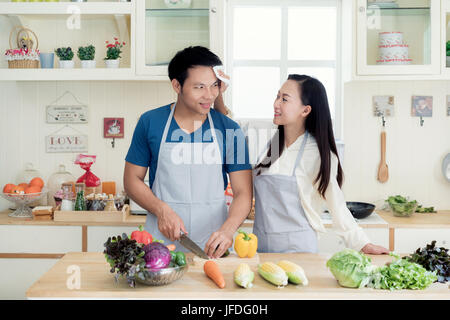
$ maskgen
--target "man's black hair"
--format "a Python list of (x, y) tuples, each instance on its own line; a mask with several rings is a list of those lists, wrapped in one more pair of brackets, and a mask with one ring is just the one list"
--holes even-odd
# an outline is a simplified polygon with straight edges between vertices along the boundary
[(222, 62), (218, 56), (212, 52), (207, 48), (200, 46), (190, 46), (178, 52), (170, 62), (168, 66), (168, 73), (170, 80), (177, 79), (182, 87), (188, 75), (188, 69), (197, 66), (208, 66), (213, 67), (218, 65), (222, 65)]

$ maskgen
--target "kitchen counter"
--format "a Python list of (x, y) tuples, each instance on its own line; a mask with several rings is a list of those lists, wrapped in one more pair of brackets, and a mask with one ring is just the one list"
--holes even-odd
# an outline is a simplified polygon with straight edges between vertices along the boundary
[[(425, 228), (437, 228), (450, 227), (450, 210), (443, 210), (436, 213), (416, 213), (409, 217), (396, 217), (389, 211), (378, 211), (365, 219), (356, 219), (358, 225), (364, 228)], [(48, 225), (55, 226), (59, 225), (68, 226), (78, 226), (82, 225), (93, 226), (136, 226), (145, 223), (146, 215), (130, 215), (125, 222), (56, 222), (52, 220), (46, 221), (33, 220), (32, 218), (13, 218), (8, 216), (11, 210), (0, 212), (0, 225)], [(323, 214), (321, 218), (326, 228), (332, 228), (331, 216)], [(253, 227), (254, 220), (246, 219), (241, 227)]]
[[(225, 289), (220, 289), (204, 274), (201, 263), (190, 266), (184, 277), (168, 285), (159, 287), (147, 286), (137, 283), (135, 288), (130, 288), (125, 279), (121, 278), (116, 283), (103, 254), (98, 252), (86, 253), (72, 252), (67, 254), (26, 291), (26, 297), (30, 299), (50, 299), (64, 298), (77, 299), (120, 298), (143, 299), (194, 299), (198, 300), (213, 299), (349, 299), (450, 299), (450, 292), (448, 284), (435, 283), (425, 290), (403, 290), (397, 291), (377, 290), (369, 288), (355, 289), (340, 287), (331, 273), (326, 266), (326, 262), (331, 255), (309, 254), (259, 254), (260, 262), (269, 261), (277, 262), (282, 259), (288, 259), (302, 266), (309, 280), (309, 285), (304, 287), (290, 284), (283, 288), (279, 288), (267, 282), (258, 274), (253, 264), (252, 269), (255, 273), (254, 287), (247, 289), (241, 288), (234, 283), (233, 278), (234, 264), (220, 264), (226, 283)], [(78, 266), (80, 271), (80, 289), (68, 289), (67, 284), (70, 275), (68, 266)], [(382, 265), (391, 260), (391, 256), (371, 256), (373, 264)], [(193, 255), (188, 254), (188, 260)]]
[(13, 211), (8, 210), (6, 211), (0, 212), (0, 225), (30, 225), (53, 226), (138, 226), (145, 223), (146, 216), (140, 215), (131, 215), (127, 217), (126, 221), (122, 222), (115, 221), (107, 222), (102, 221), (98, 222), (92, 221), (78, 222), (63, 221), (65, 222), (50, 220), (35, 220), (31, 218), (18, 218), (10, 217), (7, 215)]
[(386, 211), (378, 211), (378, 213), (382, 219), (383, 219), (388, 223), (390, 228), (450, 228), (450, 211), (444, 210), (442, 211), (437, 211), (437, 213), (415, 213), (409, 217), (397, 217), (393, 216), (392, 212)]

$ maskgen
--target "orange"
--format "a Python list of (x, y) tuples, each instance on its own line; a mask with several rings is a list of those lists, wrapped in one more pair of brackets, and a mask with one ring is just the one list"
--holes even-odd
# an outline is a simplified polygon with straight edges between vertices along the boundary
[(12, 188), (11, 193), (16, 194), (24, 194), (25, 188), (24, 188), (21, 186), (14, 186), (16, 187)]
[(36, 177), (32, 179), (29, 183), (30, 186), (38, 186), (42, 189), (44, 185), (44, 181), (40, 178), (38, 177)]
[(26, 183), (21, 183), (17, 185), (20, 186), (24, 188), (24, 189), (28, 187), (29, 185)]
[(3, 193), (11, 193), (12, 189), (17, 186), (13, 184), (6, 184), (3, 189)]
[(26, 195), (27, 194), (39, 193), (41, 192), (41, 188), (37, 186), (32, 186), (34, 185), (26, 187), (24, 191)]

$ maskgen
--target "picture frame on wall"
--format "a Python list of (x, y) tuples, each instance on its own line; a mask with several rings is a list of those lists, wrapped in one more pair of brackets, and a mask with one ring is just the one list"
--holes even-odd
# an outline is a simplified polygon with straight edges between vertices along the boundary
[(373, 99), (373, 108), (374, 116), (394, 116), (394, 102), (395, 100), (394, 96), (385, 95), (381, 95), (379, 96), (373, 96), (372, 101)]
[(432, 117), (433, 109), (433, 97), (431, 96), (412, 96), (412, 100), (411, 115), (414, 117)]
[(104, 118), (104, 138), (124, 138), (124, 118)]

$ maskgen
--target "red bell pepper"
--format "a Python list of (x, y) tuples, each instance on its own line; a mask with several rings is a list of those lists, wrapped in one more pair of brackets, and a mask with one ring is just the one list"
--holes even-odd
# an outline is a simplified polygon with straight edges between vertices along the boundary
[(133, 231), (131, 234), (131, 239), (143, 244), (146, 245), (152, 242), (153, 240), (153, 238), (151, 234), (144, 230), (142, 225), (140, 225), (139, 228), (139, 230)]

